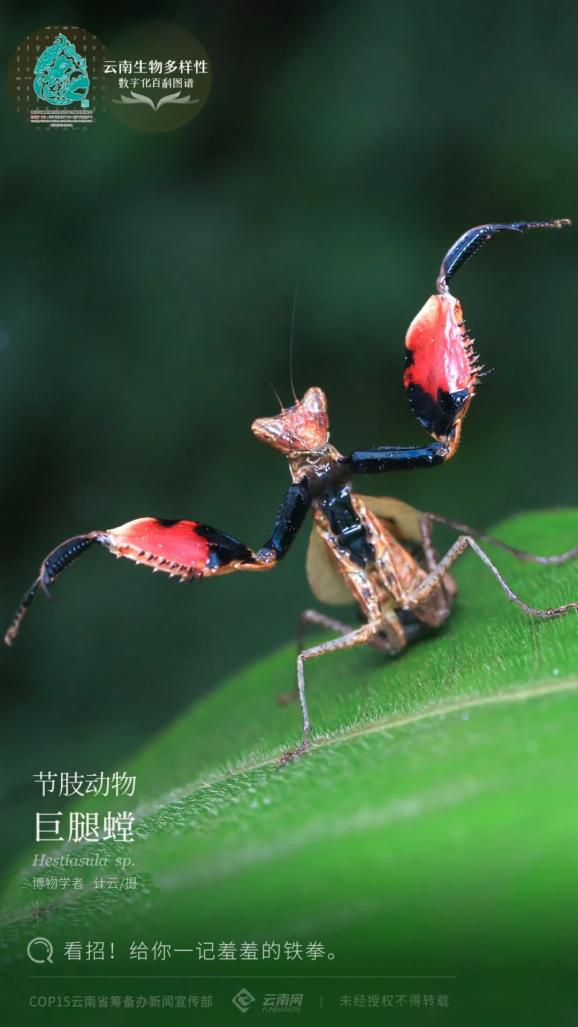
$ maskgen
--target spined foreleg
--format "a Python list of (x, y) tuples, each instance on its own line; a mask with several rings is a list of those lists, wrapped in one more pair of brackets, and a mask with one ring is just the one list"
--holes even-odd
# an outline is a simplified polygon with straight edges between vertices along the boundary
[(228, 534), (196, 521), (180, 519), (174, 520), (146, 517), (136, 519), (116, 528), (91, 532), (68, 539), (53, 550), (43, 561), (37, 577), (21, 602), (4, 638), (6, 644), (11, 645), (18, 632), (23, 618), (39, 589), (47, 592), (65, 568), (96, 542), (116, 556), (130, 559), (134, 562), (185, 581), (243, 570), (260, 571), (272, 568), (288, 551), (308, 511), (311, 501), (307, 480), (289, 486), (278, 511), (269, 538), (259, 550), (255, 551)]

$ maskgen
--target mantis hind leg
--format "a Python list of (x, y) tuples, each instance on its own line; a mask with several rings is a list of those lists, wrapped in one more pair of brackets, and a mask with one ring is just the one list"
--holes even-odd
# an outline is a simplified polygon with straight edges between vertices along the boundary
[[(331, 617), (319, 611), (312, 609), (305, 609), (300, 616), (297, 649), (299, 655), (304, 649), (305, 637), (308, 625), (316, 625), (336, 632), (340, 638), (357, 630), (353, 626)], [(379, 651), (391, 654), (396, 651), (387, 637), (380, 633), (367, 641), (372, 646)], [(297, 687), (290, 692), (284, 692), (277, 695), (277, 702), (281, 705), (286, 705), (299, 700), (299, 693)]]
[(423, 582), (407, 596), (407, 608), (411, 609), (427, 600), (434, 590), (438, 588), (449, 568), (467, 549), (471, 548), (482, 561), (487, 566), (510, 601), (519, 607), (526, 615), (542, 619), (547, 619), (560, 616), (572, 609), (578, 610), (578, 601), (573, 601), (554, 607), (541, 609), (530, 606), (514, 592), (488, 555), (470, 535), (463, 535), (458, 538), (445, 555), (431, 571)]
[(382, 618), (368, 622), (359, 628), (337, 638), (300, 652), (297, 658), (297, 687), (303, 722), (303, 739), (297, 749), (286, 752), (278, 761), (278, 765), (282, 766), (308, 750), (311, 743), (311, 727), (305, 691), (305, 685), (304, 662), (335, 651), (347, 649), (366, 644), (379, 632), (382, 626)]
[(558, 565), (578, 557), (578, 546), (559, 554), (547, 556), (536, 555), (509, 545), (498, 539), (460, 522), (455, 521), (437, 514), (427, 513), (420, 518), (420, 529), (422, 537), (422, 543), (428, 564), (428, 569), (433, 570), (430, 561), (432, 553), (437, 561), (437, 557), (431, 541), (431, 522), (439, 523), (463, 534), (494, 545), (509, 553), (521, 561), (535, 563), (543, 565)]

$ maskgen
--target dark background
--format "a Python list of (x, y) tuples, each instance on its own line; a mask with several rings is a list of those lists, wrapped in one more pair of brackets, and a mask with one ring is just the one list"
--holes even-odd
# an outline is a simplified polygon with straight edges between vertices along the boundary
[[(256, 546), (264, 540), (288, 477), (283, 459), (250, 436), (251, 419), (276, 412), (276, 403), (246, 350), (260, 360), (288, 403), (288, 346), (293, 290), (299, 284), (295, 339), (296, 389), (319, 384), (329, 395), (333, 442), (340, 448), (428, 441), (412, 417), (401, 386), (404, 330), (431, 291), (444, 250), (466, 228), (485, 221), (577, 216), (578, 138), (578, 10), (572, 3), (250, 3), (138, 5), (107, 21), (89, 4), (5, 4), (3, 67), (26, 34), (49, 23), (79, 24), (109, 42), (118, 31), (150, 16), (176, 23), (198, 35), (213, 62), (213, 91), (201, 115), (180, 131), (147, 136), (106, 115), (86, 132), (48, 134), (28, 127), (2, 95), (0, 182), (0, 427), (2, 470), (0, 605), (4, 624), (47, 550), (69, 535), (147, 515), (200, 518)], [(298, 612), (311, 601), (303, 570), (307, 530), (275, 575), (242, 575), (184, 588), (93, 551), (58, 584), (52, 605), (40, 598), (13, 650), (0, 652), (3, 695), (2, 793), (5, 855), (33, 839), (26, 809), (37, 769), (120, 769), (148, 738), (240, 665), (295, 637)], [(397, 495), (416, 505), (486, 527), (517, 510), (575, 502), (578, 234), (574, 231), (499, 238), (478, 255), (454, 283), (484, 360), (496, 372), (481, 389), (466, 422), (463, 446), (454, 462), (438, 470), (357, 482), (364, 490)], [(271, 682), (271, 702), (283, 684)]]

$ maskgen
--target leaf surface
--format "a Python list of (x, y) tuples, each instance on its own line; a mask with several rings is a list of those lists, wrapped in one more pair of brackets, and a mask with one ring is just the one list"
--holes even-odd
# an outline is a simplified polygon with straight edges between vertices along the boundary
[[(38, 932), (50, 937), (59, 953), (66, 938), (114, 937), (118, 955), (114, 969), (144, 975), (160, 971), (126, 957), (130, 940), (162, 941), (195, 949), (187, 970), (161, 967), (160, 972), (243, 974), (257, 965), (239, 961), (203, 963), (196, 958), (197, 941), (318, 941), (333, 958), (303, 959), (294, 971), (292, 962), (258, 963), (260, 974), (338, 975), (327, 993), (384, 991), (384, 981), (344, 981), (340, 975), (394, 976), (387, 990), (400, 991), (399, 975), (434, 975), (436, 981), (406, 980), (402, 990), (445, 992), (472, 995), (471, 969), (528, 973), (528, 968), (570, 968), (576, 958), (578, 725), (578, 621), (575, 612), (553, 621), (531, 620), (508, 602), (493, 577), (472, 553), (455, 565), (460, 594), (448, 626), (392, 660), (368, 648), (331, 655), (307, 665), (307, 685), (316, 744), (308, 755), (280, 769), (274, 760), (300, 739), (298, 705), (279, 705), (275, 696), (294, 687), (294, 646), (289, 646), (246, 669), (186, 713), (125, 768), (137, 777), (136, 798), (118, 801), (136, 813), (136, 841), (46, 847), (49, 852), (132, 859), (137, 890), (111, 891), (93, 886), (102, 870), (77, 870), (84, 888), (59, 892), (33, 890), (30, 853), (9, 884), (5, 897), (5, 928), (13, 953), (29, 936), (37, 899), (41, 905)], [(534, 605), (551, 606), (578, 597), (578, 562), (547, 568), (523, 563), (486, 545), (513, 588)], [(544, 555), (569, 549), (578, 539), (578, 512), (565, 509), (517, 517), (493, 532), (512, 544)], [(79, 801), (78, 809), (105, 811), (111, 799)], [(247, 630), (260, 630), (247, 613)]]

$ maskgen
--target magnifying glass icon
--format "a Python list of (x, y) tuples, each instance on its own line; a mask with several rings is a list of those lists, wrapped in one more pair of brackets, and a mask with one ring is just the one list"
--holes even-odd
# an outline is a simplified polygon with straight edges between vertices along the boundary
[(43, 937), (36, 937), (29, 942), (27, 946), (27, 954), (29, 959), (36, 964), (43, 964), (47, 962), (53, 963), (53, 945), (49, 940)]

